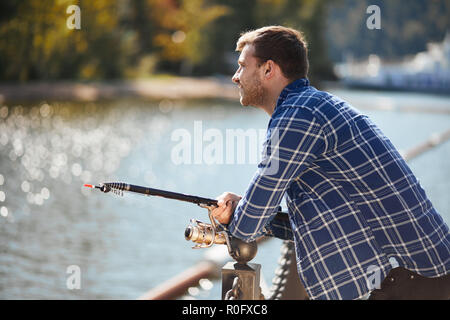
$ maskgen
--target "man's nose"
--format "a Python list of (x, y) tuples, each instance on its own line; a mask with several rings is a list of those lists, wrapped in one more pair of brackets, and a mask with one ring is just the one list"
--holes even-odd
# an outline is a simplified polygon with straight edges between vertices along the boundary
[(234, 75), (233, 74), (232, 80), (234, 83), (239, 84), (239, 75), (237, 71)]

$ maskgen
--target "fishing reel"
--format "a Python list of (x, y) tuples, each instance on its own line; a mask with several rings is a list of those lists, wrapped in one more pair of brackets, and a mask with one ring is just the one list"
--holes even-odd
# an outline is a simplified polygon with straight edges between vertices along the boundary
[(214, 244), (227, 244), (227, 235), (225, 231), (219, 231), (214, 219), (211, 214), (211, 211), (209, 211), (209, 216), (211, 223), (205, 223), (198, 220), (192, 219), (190, 220), (190, 224), (186, 227), (185, 232), (185, 240), (192, 241), (197, 244), (192, 249), (206, 248), (210, 247)]
[(216, 207), (212, 206), (198, 204), (202, 207), (208, 209), (208, 216), (211, 223), (206, 223), (193, 219), (190, 220), (190, 224), (185, 228), (185, 240), (192, 241), (197, 244), (192, 249), (208, 248), (215, 244), (225, 244), (231, 257), (239, 263), (245, 264), (251, 260), (256, 256), (257, 250), (256, 241), (246, 242), (234, 237), (232, 237), (226, 232), (222, 226), (217, 224), (212, 214), (212, 210)]

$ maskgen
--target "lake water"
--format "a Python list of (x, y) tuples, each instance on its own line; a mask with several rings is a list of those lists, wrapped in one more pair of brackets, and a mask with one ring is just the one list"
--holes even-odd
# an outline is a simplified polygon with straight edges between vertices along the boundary
[[(104, 103), (38, 103), (27, 105), (0, 105), (0, 299), (134, 299), (162, 282), (183, 271), (203, 258), (206, 250), (193, 250), (184, 237), (184, 230), (191, 217), (207, 221), (206, 210), (187, 203), (127, 194), (122, 198), (81, 187), (85, 183), (120, 181), (213, 198), (225, 191), (244, 192), (255, 170), (254, 155), (260, 151), (250, 147), (241, 152), (227, 159), (227, 132), (249, 132), (261, 143), (260, 132), (266, 129), (268, 116), (260, 110), (240, 107), (238, 103), (221, 101), (146, 101), (124, 100)], [(450, 128), (450, 101), (449, 97), (415, 94), (336, 90), (336, 94), (346, 99), (373, 119), (400, 150), (406, 150)], [(431, 200), (446, 222), (450, 223), (450, 141), (412, 160), (410, 166), (421, 182)], [(263, 276), (269, 285), (278, 259), (281, 240), (272, 240), (261, 246), (254, 262), (262, 264)], [(68, 290), (67, 283), (69, 266), (78, 266), (81, 273), (81, 289)], [(214, 281), (212, 287), (198, 293), (198, 298), (220, 299), (220, 282)], [(223, 139), (224, 149), (212, 153), (208, 147), (217, 138)], [(181, 139), (191, 139), (190, 156), (186, 145), (180, 145)]]

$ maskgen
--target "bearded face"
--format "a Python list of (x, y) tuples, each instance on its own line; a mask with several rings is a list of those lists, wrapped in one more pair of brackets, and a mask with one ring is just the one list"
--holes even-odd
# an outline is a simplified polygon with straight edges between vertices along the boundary
[(258, 106), (263, 104), (265, 91), (261, 84), (261, 82), (258, 77), (258, 73), (255, 71), (253, 75), (245, 78), (240, 81), (239, 89), (240, 95), (240, 103), (244, 106)]
[(265, 88), (261, 85), (261, 67), (257, 59), (253, 55), (253, 46), (245, 46), (241, 53), (238, 62), (240, 66), (233, 77), (233, 82), (237, 84), (239, 88), (240, 98), (240, 103), (244, 106), (261, 106), (265, 100), (266, 92)]

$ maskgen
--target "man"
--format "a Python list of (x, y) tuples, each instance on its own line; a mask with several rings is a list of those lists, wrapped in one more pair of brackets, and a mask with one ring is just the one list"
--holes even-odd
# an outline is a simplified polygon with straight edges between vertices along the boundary
[[(251, 105), (266, 111), (270, 117), (267, 134), (266, 152), (244, 196), (228, 192), (218, 197), (219, 205), (213, 212), (213, 216), (226, 227), (231, 235), (250, 242), (263, 235), (274, 236), (295, 241), (298, 273), (310, 299), (353, 299), (364, 298), (371, 292), (371, 299), (450, 299), (450, 237), (448, 227), (427, 198), (418, 181), (393, 145), (371, 121), (344, 101), (328, 93), (320, 91), (309, 85), (307, 78), (308, 64), (306, 43), (299, 31), (279, 26), (271, 26), (244, 33), (237, 42), (237, 51), (241, 52), (238, 63), (239, 67), (232, 79), (239, 87), (241, 105)], [(283, 196), (286, 196), (289, 220), (274, 218)], [(389, 258), (395, 258), (400, 266), (393, 269)]]

